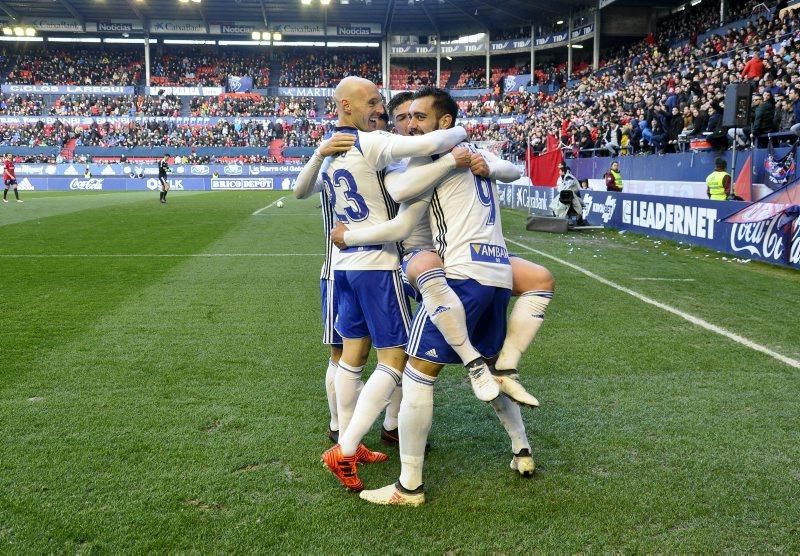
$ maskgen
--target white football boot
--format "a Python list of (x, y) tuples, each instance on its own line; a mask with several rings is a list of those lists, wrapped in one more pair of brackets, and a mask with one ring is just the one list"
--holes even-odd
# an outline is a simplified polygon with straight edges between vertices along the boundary
[(395, 483), (376, 490), (364, 490), (359, 494), (360, 498), (369, 502), (380, 505), (391, 505), (410, 506), (414, 507), (422, 505), (425, 501), (425, 496), (422, 487), (415, 489), (420, 492), (409, 492), (402, 488), (399, 483)]
[(489, 402), (500, 396), (500, 386), (494, 378), (485, 362), (481, 359), (477, 359), (466, 366), (474, 394), (480, 401)]
[(529, 478), (533, 476), (535, 469), (535, 464), (528, 449), (522, 449), (519, 453), (515, 454), (510, 464), (511, 469), (518, 471), (523, 477)]
[(500, 391), (506, 395), (512, 400), (518, 404), (524, 406), (534, 408), (540, 405), (537, 399), (527, 391), (519, 381), (519, 375), (516, 370), (502, 371), (493, 370), (493, 374), (499, 385)]

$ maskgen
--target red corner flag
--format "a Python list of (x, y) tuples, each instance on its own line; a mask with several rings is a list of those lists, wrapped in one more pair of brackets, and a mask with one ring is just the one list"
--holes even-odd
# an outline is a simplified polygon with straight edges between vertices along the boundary
[(752, 202), (752, 154), (750, 154), (741, 169), (738, 176), (736, 178), (734, 186), (735, 194), (745, 201)]

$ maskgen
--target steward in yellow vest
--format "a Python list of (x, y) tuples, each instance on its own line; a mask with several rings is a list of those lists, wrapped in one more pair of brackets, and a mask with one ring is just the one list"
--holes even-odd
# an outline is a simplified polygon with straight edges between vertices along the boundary
[(606, 173), (604, 177), (606, 185), (608, 191), (616, 191), (621, 192), (623, 189), (623, 183), (621, 174), (619, 171), (619, 163), (615, 160), (611, 165), (610, 170)]
[(727, 171), (727, 164), (724, 158), (717, 158), (715, 162), (715, 169), (706, 179), (708, 197), (712, 200), (726, 200), (730, 192), (732, 177)]

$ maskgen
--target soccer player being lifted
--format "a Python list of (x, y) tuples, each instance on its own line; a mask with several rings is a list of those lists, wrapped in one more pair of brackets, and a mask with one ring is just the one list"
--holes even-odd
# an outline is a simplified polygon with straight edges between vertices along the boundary
[[(425, 500), (421, 490), (421, 461), (425, 453), (416, 450), (414, 429), (424, 430), (425, 438), (431, 422), (419, 429), (418, 417), (425, 422), (432, 411), (432, 386), (439, 361), (454, 362), (455, 353), (463, 362), (478, 353), (469, 338), (473, 336), (484, 354), (496, 355), (500, 350), (496, 373), (502, 396), (475, 388), (476, 396), (486, 395), (511, 438), (514, 455), (510, 466), (525, 476), (532, 476), (534, 466), (519, 409), (511, 400), (534, 407), (539, 404), (517, 381), (516, 366), (542, 322), (544, 310), (552, 296), (553, 278), (545, 268), (515, 257), (509, 261), (503, 243), (493, 179), (510, 181), (520, 177), (516, 167), (485, 152), (473, 152), (471, 163), (472, 173), (455, 171), (443, 184), (451, 183), (448, 193), (429, 191), (440, 180), (408, 179), (418, 161), (412, 161), (407, 170), (387, 174), (387, 187), (394, 198), (403, 201), (399, 216), (390, 222), (371, 229), (345, 232), (341, 225), (332, 234), (341, 247), (367, 242), (405, 239), (403, 265), (407, 278), (421, 290), (423, 304), (415, 319), (408, 351), (412, 356), (404, 381), (404, 398), (400, 416), (401, 457), (405, 476), (396, 485), (364, 493), (363, 497), (373, 502), (416, 505)], [(509, 330), (501, 349), (496, 337), (492, 341), (496, 347), (488, 346), (478, 324), (486, 328), (485, 316), (476, 318), (474, 301), (487, 291), (486, 285), (500, 282), (500, 275), (506, 273), (502, 263), (503, 258), (513, 273), (513, 294), (520, 296), (509, 320)], [(457, 109), (448, 94), (437, 89), (424, 89), (416, 94), (409, 132), (417, 134), (453, 124)], [(440, 343), (424, 350), (420, 348), (419, 331), (430, 327), (432, 321), (454, 353), (445, 354)], [(479, 214), (474, 210), (479, 203), (489, 210), (483, 229), (477, 224), (470, 226), (461, 218), (453, 218), (460, 206), (464, 215)], [(402, 134), (408, 117), (406, 103), (391, 114), (401, 123), (395, 128)], [(433, 251), (428, 211), (432, 199), (434, 224), (440, 251)], [(496, 243), (479, 243), (463, 238), (480, 238), (488, 232)], [(474, 181), (455, 189), (451, 184), (467, 178)], [(452, 195), (471, 191), (475, 200), (461, 195), (460, 200)], [(441, 256), (447, 254), (447, 277), (446, 281)], [(407, 397), (410, 390), (423, 395), (421, 400)], [(465, 299), (464, 306), (451, 288), (451, 283)], [(502, 319), (505, 324), (505, 304), (497, 303), (503, 307)], [(472, 284), (468, 279), (474, 276), (479, 278)], [(431, 374), (419, 372), (420, 368), (428, 370)], [(494, 325), (486, 329), (490, 336)]]

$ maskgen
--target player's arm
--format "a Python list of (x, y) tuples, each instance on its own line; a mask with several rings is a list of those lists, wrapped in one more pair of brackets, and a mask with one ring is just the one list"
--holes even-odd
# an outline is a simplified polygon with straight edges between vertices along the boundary
[(423, 195), (438, 185), (450, 171), (456, 168), (467, 168), (470, 163), (470, 151), (466, 148), (456, 148), (447, 154), (430, 163), (424, 163), (419, 159), (413, 161), (403, 170), (394, 170), (387, 173), (384, 179), (384, 183), (390, 196), (398, 203), (402, 203)]
[(355, 135), (348, 133), (337, 133), (330, 138), (322, 142), (301, 171), (297, 178), (294, 193), (295, 197), (299, 199), (304, 199), (322, 190), (322, 179), (320, 173), (325, 157), (348, 151), (354, 144), (356, 139)]
[(488, 151), (481, 150), (477, 153), (473, 153), (470, 167), (473, 174), (506, 183), (513, 182), (521, 177), (521, 173), (517, 167), (512, 163), (501, 158)]
[(396, 161), (409, 157), (431, 156), (448, 152), (467, 138), (467, 130), (460, 125), (449, 129), (437, 130), (423, 135), (411, 136), (390, 135), (392, 139), (389, 149), (391, 158)]
[(426, 195), (412, 200), (411, 202), (402, 204), (396, 217), (380, 224), (366, 228), (355, 230), (351, 230), (339, 221), (331, 231), (331, 239), (338, 248), (342, 249), (352, 246), (368, 245), (401, 241), (410, 236), (415, 226), (428, 209), (430, 202), (430, 196)]

